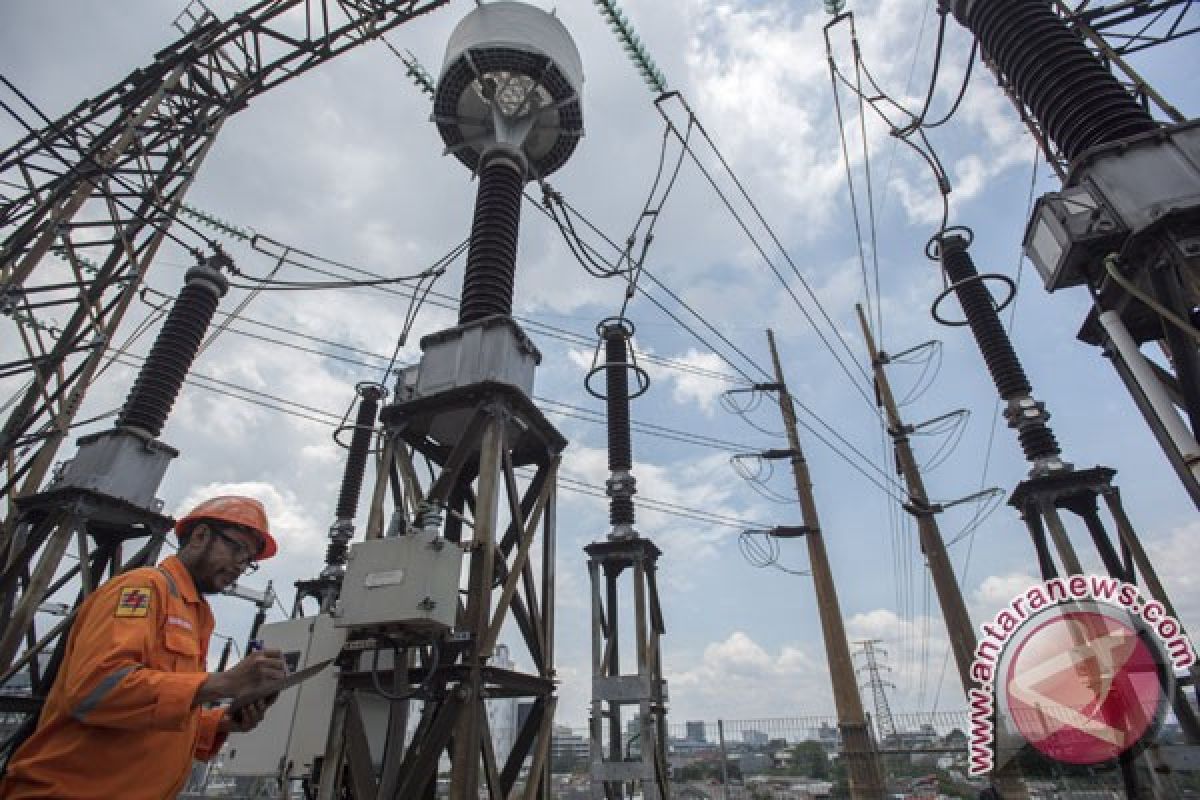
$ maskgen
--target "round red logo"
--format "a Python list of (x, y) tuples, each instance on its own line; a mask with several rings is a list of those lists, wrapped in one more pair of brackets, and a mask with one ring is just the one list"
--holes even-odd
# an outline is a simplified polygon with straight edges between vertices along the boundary
[(1038, 620), (1011, 653), (1003, 685), (1009, 713), (1016, 730), (1038, 750), (1053, 759), (1071, 764), (1090, 765), (1112, 760), (1135, 746), (1160, 724), (1169, 694), (1160, 653), (1120, 612), (1093, 605), (1087, 610), (1056, 611), (1043, 620)]

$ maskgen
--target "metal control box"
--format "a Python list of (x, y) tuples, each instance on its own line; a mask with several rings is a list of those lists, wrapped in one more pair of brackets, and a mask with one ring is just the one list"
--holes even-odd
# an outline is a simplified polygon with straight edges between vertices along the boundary
[(339, 600), (334, 612), (338, 627), (381, 628), (449, 629), (455, 624), (462, 557), (462, 551), (457, 544), (424, 533), (363, 541), (352, 546)]
[(484, 382), (498, 382), (516, 387), (528, 396), (532, 395), (535, 370), (541, 359), (541, 354), (533, 343), (509, 316), (492, 316), (422, 337), (420, 344), (423, 351), (416, 386), (416, 396), (423, 397)]
[(111, 497), (126, 501), (140, 508), (157, 511), (163, 506), (154, 496), (171, 461), (179, 452), (155, 439), (143, 437), (127, 430), (111, 430), (83, 437), (78, 441), (78, 453), (65, 464), (60, 477), (51, 488), (76, 488), (92, 490)]
[[(222, 773), (237, 777), (300, 776), (310, 774), (313, 758), (323, 754), (331, 719), (338, 675), (337, 668), (331, 667), (299, 684), (284, 691), (270, 708), (262, 722), (252, 732), (232, 735), (227, 743)], [(335, 627), (328, 613), (313, 617), (299, 618), (263, 625), (259, 634), (266, 649), (281, 649), (289, 670), (294, 671), (338, 655), (346, 640), (346, 630)]]

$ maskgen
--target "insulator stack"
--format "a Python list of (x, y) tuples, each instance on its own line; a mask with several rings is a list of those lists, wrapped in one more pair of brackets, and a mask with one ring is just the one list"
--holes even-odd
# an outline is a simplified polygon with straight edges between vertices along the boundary
[(959, 21), (978, 37), (982, 49), (995, 64), (1051, 140), (1056, 143), (1065, 157), (1071, 162), (1090, 148), (1154, 130), (1156, 124), (1148, 112), (1130, 95), (1062, 19), (1054, 14), (1048, 0), (958, 0), (954, 10)]
[(1054, 435), (1047, 423), (1048, 417), (1043, 406), (1032, 399), (1032, 388), (1000, 318), (992, 295), (977, 270), (969, 253), (967, 240), (961, 235), (949, 234), (936, 239), (942, 267), (956, 294), (999, 394), (1007, 403), (1005, 414), (1011, 427), (1015, 427), (1025, 456), (1031, 464), (1038, 465), (1057, 459), (1061, 451)]
[(466, 266), (458, 321), (460, 325), (494, 315), (511, 316), (522, 193), (527, 173), (522, 155), (503, 149), (496, 149), (484, 154), (479, 172), (479, 182)]
[(335, 511), (336, 520), (330, 534), (330, 541), (326, 555), (326, 565), (331, 566), (345, 565), (349, 540), (353, 533), (353, 521), (359, 501), (365, 474), (365, 470), (380, 401), (385, 394), (385, 389), (377, 384), (362, 384), (357, 388), (361, 398), (354, 426)]
[[(604, 326), (601, 330), (605, 342), (606, 362), (606, 389), (608, 452), (608, 465), (612, 477), (610, 481), (610, 521), (614, 528), (633, 525), (634, 519), (632, 465), (632, 446), (631, 442), (628, 347), (629, 329), (617, 322)], [(628, 477), (628, 488), (622, 484), (623, 477)]]
[(220, 300), (228, 290), (228, 283), (218, 267), (229, 262), (227, 257), (219, 253), (187, 271), (185, 283), (136, 379), (117, 420), (117, 427), (138, 430), (156, 439), (160, 434), (197, 353)]

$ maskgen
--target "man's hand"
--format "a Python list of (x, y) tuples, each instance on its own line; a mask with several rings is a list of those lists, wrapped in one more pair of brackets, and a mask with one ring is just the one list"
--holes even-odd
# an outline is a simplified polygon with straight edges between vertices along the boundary
[(259, 688), (262, 684), (283, 680), (286, 675), (286, 670), (281, 651), (274, 649), (250, 653), (235, 666), (224, 672), (210, 674), (208, 678), (197, 692), (193, 705), (201, 704), (234, 697), (240, 694)]
[(226, 712), (218, 726), (218, 730), (223, 733), (240, 732), (247, 732), (254, 729), (262, 720), (265, 716), (266, 710), (270, 704), (267, 699), (262, 699), (245, 706), (232, 714)]

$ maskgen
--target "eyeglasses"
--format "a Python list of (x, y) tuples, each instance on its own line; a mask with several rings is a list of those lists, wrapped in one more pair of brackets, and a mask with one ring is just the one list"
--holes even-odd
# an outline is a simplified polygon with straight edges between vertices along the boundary
[(230, 546), (235, 558), (235, 564), (239, 564), (242, 572), (255, 573), (259, 568), (259, 564), (253, 559), (258, 551), (252, 550), (239, 540), (216, 528), (212, 528), (213, 534)]

